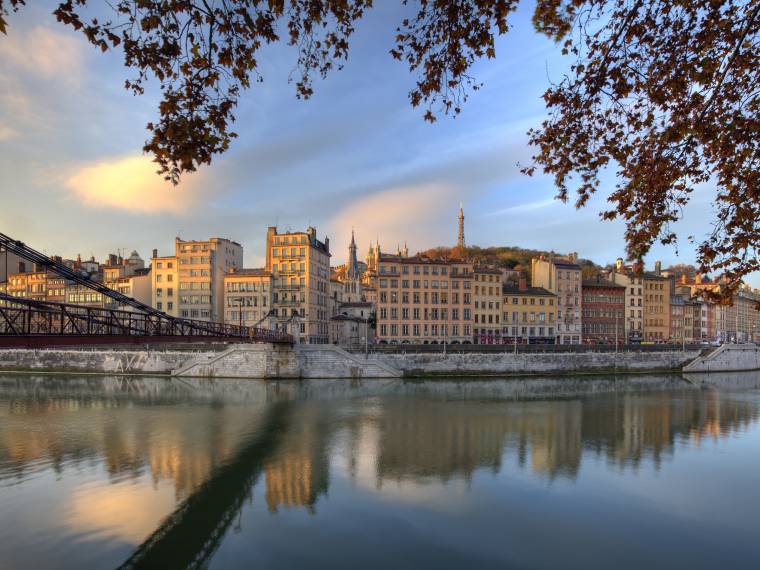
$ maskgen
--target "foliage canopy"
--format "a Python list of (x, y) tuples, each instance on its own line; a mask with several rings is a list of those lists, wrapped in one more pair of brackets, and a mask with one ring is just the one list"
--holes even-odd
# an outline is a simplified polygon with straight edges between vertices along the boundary
[[(561, 201), (573, 198), (579, 208), (600, 188), (605, 170), (615, 171), (617, 186), (607, 192), (609, 207), (600, 214), (605, 219), (621, 218), (626, 222), (627, 257), (640, 260), (655, 242), (675, 243), (672, 224), (681, 218), (693, 192), (701, 186), (714, 187), (714, 224), (697, 248), (701, 273), (721, 272), (735, 288), (744, 274), (759, 270), (760, 136), (760, 0), (537, 0), (532, 21), (537, 31), (554, 39), (574, 62), (568, 74), (544, 93), (548, 119), (528, 133), (537, 153), (523, 171), (552, 175)], [(79, 31), (100, 50), (120, 49), (133, 76), (126, 81), (126, 88), (139, 95), (151, 75), (159, 79), (163, 96), (157, 121), (148, 124), (150, 136), (143, 149), (153, 155), (163, 175), (173, 181), (227, 150), (235, 134), (231, 129), (240, 92), (261, 79), (257, 56), (263, 45), (284, 41), (297, 49), (295, 90), (299, 98), (309, 98), (315, 74), (323, 77), (346, 62), (355, 25), (372, 6), (372, 0), (120, 0), (114, 3), (112, 17), (105, 22), (92, 17), (88, 0), (64, 0), (53, 11), (60, 22)], [(399, 0), (410, 13), (398, 25), (391, 54), (418, 75), (409, 95), (411, 105), (423, 107), (425, 120), (434, 121), (439, 114), (458, 114), (469, 92), (482, 86), (469, 72), (476, 59), (496, 57), (495, 38), (509, 31), (509, 17), (520, 0)], [(0, 31), (5, 32), (9, 13), (22, 7), (25, 0), (0, 0)]]

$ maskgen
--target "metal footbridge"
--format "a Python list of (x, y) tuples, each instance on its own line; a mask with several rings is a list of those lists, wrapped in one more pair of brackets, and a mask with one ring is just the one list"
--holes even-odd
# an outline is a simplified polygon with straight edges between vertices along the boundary
[(92, 290), (114, 301), (118, 308), (96, 308), (80, 305), (17, 297), (0, 292), (0, 347), (34, 347), (105, 344), (151, 344), (171, 342), (253, 342), (283, 344), (293, 344), (292, 334), (260, 328), (226, 324), (174, 317), (108, 287), (104, 284), (55, 260), (0, 232), (0, 252), (11, 253), (36, 265), (37, 269), (45, 270)]

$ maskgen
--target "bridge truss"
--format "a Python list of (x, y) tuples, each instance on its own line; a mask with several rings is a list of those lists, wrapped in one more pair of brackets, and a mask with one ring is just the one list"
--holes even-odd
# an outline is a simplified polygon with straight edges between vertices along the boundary
[(290, 334), (261, 328), (232, 325), (174, 317), (125, 295), (30, 248), (23, 243), (0, 232), (0, 249), (12, 253), (68, 280), (86, 287), (114, 301), (120, 308), (95, 308), (86, 306), (22, 298), (0, 293), (0, 346), (35, 346), (81, 344), (102, 344), (217, 341), (284, 343), (292, 344), (293, 338)]

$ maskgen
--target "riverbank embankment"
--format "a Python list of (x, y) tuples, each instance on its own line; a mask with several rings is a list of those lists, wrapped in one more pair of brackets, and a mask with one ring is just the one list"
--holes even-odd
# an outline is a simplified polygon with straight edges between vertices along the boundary
[(243, 344), (230, 346), (224, 350), (206, 350), (62, 349), (14, 349), (0, 350), (0, 371), (68, 372), (106, 374), (169, 375), (181, 377), (226, 378), (375, 378), (453, 376), (509, 376), (671, 372), (690, 366), (690, 372), (744, 370), (760, 368), (760, 354), (755, 346), (738, 351), (733, 347), (722, 347), (709, 355), (696, 350), (674, 351), (569, 352), (517, 353), (508, 352), (436, 354), (407, 352), (363, 355), (349, 352), (335, 346), (280, 346)]

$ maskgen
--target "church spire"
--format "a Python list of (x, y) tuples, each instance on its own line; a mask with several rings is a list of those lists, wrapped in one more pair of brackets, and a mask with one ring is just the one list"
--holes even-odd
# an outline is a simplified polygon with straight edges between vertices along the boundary
[(349, 253), (347, 265), (347, 273), (348, 277), (353, 278), (358, 278), (359, 274), (359, 271), (357, 255), (357, 248), (355, 240), (354, 230), (352, 227), (352, 234), (351, 241), (349, 245)]
[(460, 202), (459, 214), (458, 219), (458, 236), (457, 247), (464, 249), (465, 247), (464, 221), (463, 207), (462, 202)]

